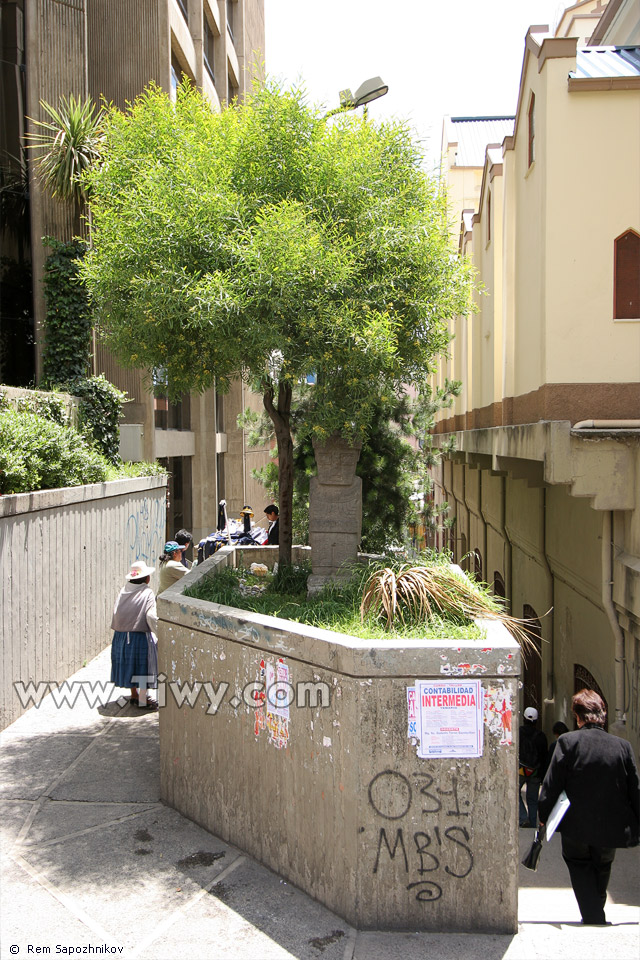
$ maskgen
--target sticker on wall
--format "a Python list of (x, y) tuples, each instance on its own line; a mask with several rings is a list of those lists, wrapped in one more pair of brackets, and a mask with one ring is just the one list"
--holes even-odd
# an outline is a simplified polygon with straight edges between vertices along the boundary
[(254, 730), (256, 737), (265, 729), (268, 734), (268, 742), (278, 749), (287, 748), (289, 740), (290, 704), (293, 698), (289, 667), (281, 657), (274, 663), (261, 659), (256, 679), (256, 691), (253, 695), (257, 705), (255, 713)]
[(418, 716), (418, 710), (417, 695), (415, 686), (409, 686), (407, 690), (408, 722), (408, 729), (407, 734), (413, 746), (419, 743)]
[(509, 745), (513, 744), (512, 723), (512, 703), (510, 691), (504, 686), (490, 686), (485, 689), (484, 714), (484, 722), (491, 732), (498, 738), (501, 745)]

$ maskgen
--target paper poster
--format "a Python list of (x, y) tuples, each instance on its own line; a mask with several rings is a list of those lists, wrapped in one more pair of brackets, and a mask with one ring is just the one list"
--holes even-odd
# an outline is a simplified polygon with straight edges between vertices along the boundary
[(415, 741), (419, 738), (418, 721), (418, 708), (416, 688), (413, 686), (407, 688), (408, 722), (408, 730), (407, 735)]
[(472, 757), (483, 756), (483, 692), (480, 680), (466, 680), (455, 681), (416, 681), (418, 704), (418, 734), (420, 741), (416, 754), (421, 758)]
[(290, 718), (290, 711), (289, 704), (291, 700), (289, 677), (289, 667), (280, 660), (274, 665), (267, 662), (266, 671), (267, 712), (275, 714), (287, 720)]

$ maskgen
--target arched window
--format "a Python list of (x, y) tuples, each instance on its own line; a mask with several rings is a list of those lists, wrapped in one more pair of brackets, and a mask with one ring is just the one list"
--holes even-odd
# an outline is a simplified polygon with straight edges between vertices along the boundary
[(608, 704), (599, 685), (593, 676), (587, 668), (580, 664), (574, 662), (574, 694), (579, 692), (584, 689), (594, 690), (603, 700), (607, 714), (607, 719), (605, 723), (605, 730), (608, 729), (608, 723), (609, 719), (608, 712)]
[(629, 230), (615, 239), (614, 284), (614, 319), (640, 319), (640, 235), (633, 230)]
[(506, 588), (504, 579), (502, 575), (499, 571), (494, 571), (493, 580), (493, 592), (495, 596), (505, 600), (506, 597)]
[(483, 575), (483, 570), (482, 555), (479, 549), (476, 548), (473, 552), (473, 571), (477, 579), (481, 580)]

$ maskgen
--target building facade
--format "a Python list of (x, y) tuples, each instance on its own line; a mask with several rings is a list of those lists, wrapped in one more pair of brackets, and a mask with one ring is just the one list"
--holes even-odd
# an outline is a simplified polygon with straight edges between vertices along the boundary
[[(459, 250), (471, 257), (482, 285), (475, 296), (474, 310), (455, 321), (450, 355), (438, 377), (461, 380), (464, 388), (453, 409), (441, 412), (437, 430), (440, 435), (456, 434), (456, 452), (442, 462), (436, 480), (436, 500), (448, 502), (455, 522), (448, 543), (454, 555), (508, 600), (513, 614), (531, 621), (541, 654), (526, 665), (522, 706), (538, 706), (547, 732), (558, 718), (570, 723), (570, 698), (584, 685), (598, 690), (609, 705), (609, 726), (638, 746), (640, 738), (640, 193), (640, 4), (635, 0), (583, 0), (566, 10), (554, 31), (534, 26), (527, 34), (514, 128), (499, 144), (486, 138), (482, 162), (454, 195), (459, 217)], [(472, 132), (468, 117), (445, 126), (444, 172), (450, 183), (464, 179), (454, 161)], [(459, 140), (452, 151), (447, 130)]]
[[(42, 276), (46, 251), (39, 239), (47, 235), (69, 240), (84, 227), (67, 207), (49, 198), (34, 177), (24, 152), (24, 137), (35, 120), (46, 119), (40, 100), (57, 106), (60, 96), (103, 99), (123, 108), (152, 81), (174, 96), (178, 85), (186, 75), (208, 98), (213, 110), (219, 110), (236, 97), (241, 98), (264, 69), (264, 0), (100, 0), (0, 0), (3, 96), (0, 105), (0, 142), (3, 182), (15, 183), (15, 208), (23, 186), (24, 206), (2, 222), (3, 261), (0, 342), (0, 381), (27, 386), (39, 375), (44, 307)], [(246, 503), (262, 504), (265, 491), (251, 476), (251, 469), (266, 462), (268, 451), (248, 449), (236, 417), (246, 407), (260, 409), (260, 401), (239, 383), (223, 398), (212, 390), (200, 396), (186, 394), (178, 405), (169, 405), (160, 385), (147, 371), (125, 370), (98, 344), (94, 367), (129, 395), (122, 432), (122, 454), (125, 459), (161, 460), (170, 471), (168, 534), (186, 525), (198, 538), (215, 528), (218, 500), (225, 497), (233, 514)]]

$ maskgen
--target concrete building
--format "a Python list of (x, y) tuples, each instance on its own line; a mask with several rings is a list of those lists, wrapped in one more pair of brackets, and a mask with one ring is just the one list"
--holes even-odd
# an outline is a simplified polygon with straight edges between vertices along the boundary
[[(183, 74), (190, 78), (218, 110), (235, 97), (242, 97), (264, 63), (264, 0), (90, 0), (0, 0), (0, 23), (2, 30), (2, 101), (0, 105), (0, 144), (3, 181), (16, 182), (16, 204), (23, 184), (24, 208), (2, 223), (2, 254), (12, 262), (3, 267), (2, 319), (0, 329), (0, 381), (25, 386), (39, 373), (44, 307), (42, 280), (45, 252), (39, 238), (49, 234), (65, 240), (77, 235), (83, 225), (72, 212), (43, 192), (25, 160), (22, 146), (32, 118), (45, 119), (40, 100), (57, 105), (60, 96), (103, 98), (122, 108), (152, 81), (174, 95)], [(259, 508), (265, 497), (262, 487), (251, 478), (251, 468), (266, 462), (267, 451), (248, 450), (235, 418), (247, 406), (260, 409), (260, 401), (238, 384), (222, 399), (213, 390), (201, 396), (186, 395), (180, 404), (170, 405), (157, 388), (154, 399), (143, 371), (124, 370), (98, 345), (94, 367), (129, 395), (122, 432), (122, 455), (127, 459), (161, 459), (171, 474), (167, 525), (169, 534), (186, 525), (199, 537), (215, 527), (218, 499), (226, 496), (231, 514), (250, 502)]]
[(443, 411), (436, 429), (440, 435), (456, 434), (457, 451), (442, 462), (436, 480), (436, 500), (448, 502), (455, 522), (449, 542), (456, 559), (471, 567), (509, 601), (513, 614), (533, 620), (542, 656), (526, 664), (522, 704), (539, 706), (547, 732), (557, 718), (570, 723), (569, 706), (573, 692), (587, 685), (601, 692), (609, 707), (610, 724), (637, 747), (640, 739), (640, 218), (640, 7), (638, 0), (585, 0), (566, 9), (554, 32), (535, 26), (527, 32), (514, 128), (499, 144), (488, 135), (481, 162), (472, 170), (459, 170), (455, 155), (464, 158), (487, 119), (446, 122), (443, 172), (452, 187), (460, 252), (471, 256), (484, 289), (475, 293), (475, 311), (455, 320), (450, 358), (440, 366), (439, 379), (462, 379), (463, 390), (453, 409)]

